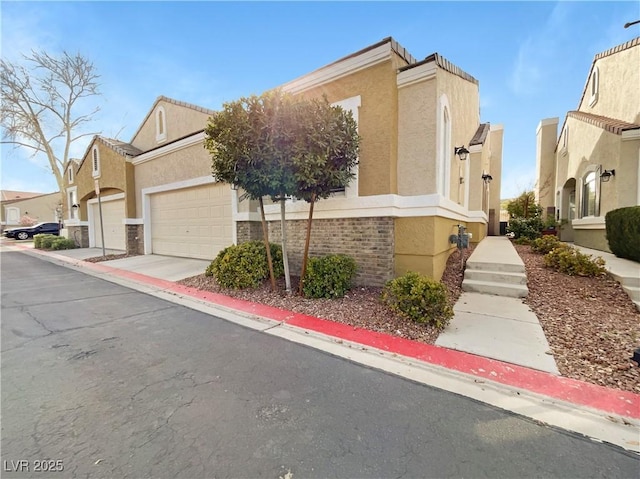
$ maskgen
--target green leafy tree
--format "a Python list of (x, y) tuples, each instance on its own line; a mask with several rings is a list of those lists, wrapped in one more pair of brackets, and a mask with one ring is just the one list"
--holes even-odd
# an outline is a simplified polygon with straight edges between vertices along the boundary
[[(263, 237), (268, 257), (269, 269), (272, 288), (276, 289), (272, 259), (270, 253), (268, 231), (264, 210), (263, 196), (271, 197), (274, 201), (279, 199), (283, 207), (285, 196), (293, 194), (296, 185), (291, 162), (292, 155), (291, 150), (294, 137), (291, 111), (293, 104), (292, 97), (279, 91), (274, 91), (258, 96), (245, 97), (233, 102), (225, 103), (222, 110), (210, 118), (205, 131), (205, 147), (211, 152), (213, 177), (240, 188), (245, 192), (243, 198), (259, 200), (263, 232)], [(290, 290), (290, 280), (286, 250), (286, 238), (283, 225), (283, 257), (287, 289)]]
[(299, 289), (302, 295), (308, 258), (314, 205), (317, 200), (328, 198), (333, 191), (346, 187), (354, 177), (353, 169), (357, 165), (359, 141), (356, 123), (351, 113), (338, 106), (331, 106), (326, 98), (300, 101), (295, 108), (296, 118), (295, 122), (296, 130), (293, 161), (296, 183), (296, 197), (305, 200), (310, 204)]
[(512, 218), (529, 218), (540, 217), (542, 213), (542, 209), (536, 202), (534, 191), (525, 191), (516, 198), (509, 201), (507, 205), (507, 210)]

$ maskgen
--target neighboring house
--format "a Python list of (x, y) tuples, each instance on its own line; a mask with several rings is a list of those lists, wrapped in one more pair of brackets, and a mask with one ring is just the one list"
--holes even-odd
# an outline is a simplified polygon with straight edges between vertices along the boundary
[(554, 214), (561, 223), (561, 240), (573, 241), (579, 245), (609, 252), (605, 229), (605, 215), (609, 210), (640, 204), (640, 36), (623, 44), (595, 55), (577, 110), (568, 112), (558, 135), (558, 118), (542, 119), (537, 130), (537, 199), (548, 214)]
[[(326, 95), (329, 101), (352, 112), (362, 138), (356, 178), (345, 190), (317, 203), (315, 207), (311, 247), (311, 255), (338, 253), (350, 254), (358, 263), (357, 283), (378, 285), (395, 276), (412, 269), (440, 280), (450, 253), (456, 248), (449, 241), (450, 234), (458, 233), (458, 224), (465, 224), (476, 243), (486, 235), (499, 233), (500, 189), (503, 127), (480, 122), (479, 81), (435, 52), (419, 62), (391, 37), (283, 85), (282, 90), (310, 97)], [(302, 200), (287, 204), (288, 234), (293, 272), (300, 267), (308, 207)], [(239, 241), (260, 238), (259, 218), (253, 206), (250, 212), (234, 212)], [(279, 241), (279, 206), (271, 205), (266, 208), (270, 225), (270, 238)], [(464, 162), (456, 155), (455, 148), (465, 146), (470, 153)]]
[[(101, 247), (103, 235), (105, 248), (120, 250), (137, 253), (137, 246), (128, 244), (126, 218), (135, 216), (135, 199), (133, 177), (133, 167), (127, 160), (141, 152), (130, 145), (120, 141), (95, 135), (81, 160), (71, 160), (64, 173), (66, 186), (63, 209), (64, 223), (68, 236), (76, 241), (83, 247)], [(102, 210), (102, 222), (105, 228), (101, 229), (100, 206)], [(100, 202), (96, 193), (98, 188), (100, 192)]]
[(0, 193), (2, 199), (0, 203), (1, 219), (2, 230), (15, 226), (19, 226), (21, 218), (26, 216), (38, 222), (53, 222), (61, 220), (59, 216), (61, 211), (60, 204), (60, 193), (56, 192), (47, 194), (30, 192), (25, 192), (2, 190)]
[[(359, 269), (356, 283), (378, 285), (410, 269), (440, 279), (450, 253), (456, 248), (448, 241), (462, 223), (473, 233), (473, 242), (499, 232), (499, 196), (501, 175), (502, 127), (480, 122), (478, 81), (436, 53), (418, 62), (390, 37), (378, 43), (282, 86), (283, 90), (308, 97), (326, 94), (329, 101), (353, 112), (362, 140), (356, 178), (346, 189), (316, 204), (311, 254), (344, 253), (356, 258)], [(94, 139), (100, 153), (102, 175), (100, 184), (104, 208), (107, 202), (122, 202), (119, 212), (127, 252), (210, 259), (228, 245), (262, 237), (256, 201), (240, 201), (242, 193), (216, 181), (211, 174), (211, 158), (203, 145), (205, 125), (214, 111), (161, 96), (157, 99), (129, 143), (114, 145), (112, 140)], [(290, 256), (294, 274), (300, 263), (308, 206), (302, 201), (287, 202)], [(86, 173), (82, 185), (67, 187), (67, 204), (79, 203), (79, 215), (64, 223), (86, 229), (90, 241), (92, 233), (89, 203), (95, 201), (92, 175)], [(271, 241), (279, 241), (279, 206), (267, 205)], [(91, 163), (91, 145), (82, 163), (73, 171), (75, 183)], [(465, 145), (469, 158), (461, 160), (454, 150)], [(104, 177), (107, 167), (121, 172), (107, 182)], [(110, 150), (112, 160), (104, 161)], [(112, 225), (117, 225), (115, 210)]]

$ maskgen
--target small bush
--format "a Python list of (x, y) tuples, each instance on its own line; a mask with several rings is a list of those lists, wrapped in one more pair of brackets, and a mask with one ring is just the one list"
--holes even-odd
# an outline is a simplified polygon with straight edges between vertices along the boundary
[(59, 236), (48, 234), (39, 234), (34, 236), (34, 248), (43, 249), (47, 250), (52, 249), (52, 245), (55, 240), (59, 239)]
[(575, 275), (582, 276), (596, 276), (602, 274), (606, 271), (604, 267), (605, 261), (599, 257), (594, 259), (591, 255), (587, 255), (580, 252), (574, 248), (567, 246), (554, 249), (544, 256), (544, 262), (545, 266), (566, 274), (571, 276)]
[(521, 237), (519, 238), (514, 240), (514, 243), (520, 245), (531, 245), (532, 241), (532, 240), (527, 237)]
[(304, 278), (303, 293), (305, 297), (314, 298), (334, 298), (343, 297), (350, 288), (352, 280), (355, 274), (357, 267), (355, 260), (349, 256), (343, 255), (330, 255), (317, 258), (310, 258)]
[(419, 323), (428, 323), (441, 330), (447, 325), (453, 316), (453, 310), (449, 303), (446, 287), (441, 283), (425, 276), (414, 272), (409, 272), (404, 275), (388, 282), (383, 290), (382, 299), (391, 309), (412, 320)]
[(517, 239), (524, 237), (532, 240), (540, 237), (544, 226), (543, 221), (538, 215), (534, 217), (526, 218), (514, 218), (510, 219), (507, 230), (509, 232), (514, 234), (514, 238)]
[(75, 242), (73, 240), (62, 237), (56, 237), (51, 244), (51, 249), (55, 250), (59, 250), (74, 249), (76, 248)]
[(546, 254), (550, 252), (556, 248), (562, 247), (566, 244), (562, 242), (555, 236), (547, 235), (540, 238), (536, 239), (531, 243), (533, 251), (542, 254)]
[[(205, 271), (205, 275), (214, 277), (218, 284), (226, 288), (239, 289), (258, 286), (265, 279), (269, 277), (268, 263), (265, 247), (263, 241), (252, 241), (238, 245), (229, 246), (221, 251)], [(275, 244), (270, 244), (274, 273), (277, 278), (284, 274), (284, 268), (281, 247)]]
[(606, 235), (611, 251), (618, 257), (640, 262), (640, 206), (631, 206), (610, 211), (605, 215)]
[(53, 235), (41, 234), (37, 234), (33, 236), (34, 243), (33, 241), (34, 247), (34, 248), (39, 249), (43, 248), (42, 247), (42, 238), (46, 236), (51, 236)]

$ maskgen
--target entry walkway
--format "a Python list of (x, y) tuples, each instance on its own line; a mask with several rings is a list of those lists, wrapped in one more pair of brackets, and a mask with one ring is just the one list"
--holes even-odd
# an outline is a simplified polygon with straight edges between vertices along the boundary
[[(438, 337), (436, 345), (495, 359), (555, 374), (559, 372), (548, 343), (538, 319), (531, 309), (518, 298), (471, 292), (464, 292), (454, 306), (454, 317), (449, 325)], [(467, 263), (490, 265), (493, 271), (509, 271), (509, 267), (515, 264), (516, 257), (522, 263), (509, 239), (502, 237), (486, 237), (476, 248)]]

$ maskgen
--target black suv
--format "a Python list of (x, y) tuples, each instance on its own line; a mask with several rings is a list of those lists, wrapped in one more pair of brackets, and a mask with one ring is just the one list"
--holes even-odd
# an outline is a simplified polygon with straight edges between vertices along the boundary
[(4, 236), (8, 238), (14, 238), (20, 240), (25, 240), (32, 237), (37, 234), (46, 234), (59, 235), (60, 228), (59, 223), (49, 222), (51, 223), (39, 223), (35, 225), (27, 227), (12, 228), (4, 231)]

